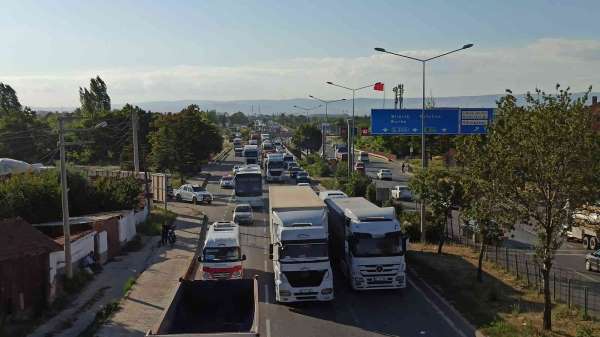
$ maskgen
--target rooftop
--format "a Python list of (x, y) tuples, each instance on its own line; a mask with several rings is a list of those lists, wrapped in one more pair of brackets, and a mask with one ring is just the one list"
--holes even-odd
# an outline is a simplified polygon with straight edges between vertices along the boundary
[(3, 233), (0, 237), (0, 261), (27, 256), (36, 255), (62, 250), (62, 247), (56, 243), (50, 238), (34, 228), (21, 218), (8, 219), (0, 220), (0, 231)]

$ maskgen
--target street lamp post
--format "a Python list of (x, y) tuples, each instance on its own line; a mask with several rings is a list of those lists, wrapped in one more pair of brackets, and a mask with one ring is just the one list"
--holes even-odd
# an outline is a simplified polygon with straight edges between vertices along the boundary
[[(346, 99), (328, 100), (324, 100), (316, 97), (312, 95), (309, 95), (309, 97), (321, 102), (325, 104), (325, 123), (328, 123), (328, 104), (342, 101), (346, 101)], [(326, 128), (322, 126), (322, 157), (325, 158), (326, 139)]]
[(352, 88), (344, 86), (334, 83), (330, 81), (326, 81), (327, 84), (342, 88), (348, 90), (352, 91), (352, 122), (351, 129), (347, 131), (349, 132), (348, 139), (348, 178), (350, 177), (353, 167), (354, 149), (353, 142), (354, 138), (355, 120), (355, 95), (356, 91), (364, 89), (372, 86), (375, 84), (372, 84), (356, 88)]
[[(426, 145), (424, 127), (425, 105), (425, 71), (427, 62), (444, 56), (450, 54), (473, 47), (472, 43), (464, 45), (460, 48), (440, 54), (436, 56), (424, 59), (414, 57), (388, 51), (386, 49), (378, 47), (373, 49), (377, 51), (413, 60), (418, 61), (422, 63), (422, 103), (421, 126), (421, 150), (422, 168), (427, 169), (427, 158), (425, 149)], [(420, 219), (421, 241), (425, 242), (424, 221), (425, 205), (421, 200), (420, 207)]]

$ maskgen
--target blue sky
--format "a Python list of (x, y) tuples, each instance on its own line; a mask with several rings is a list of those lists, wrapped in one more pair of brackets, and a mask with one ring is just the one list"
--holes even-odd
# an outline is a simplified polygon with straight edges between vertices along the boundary
[(455, 48), (469, 42), (476, 43), (474, 48), (435, 63), (428, 68), (429, 91), (439, 96), (501, 93), (506, 88), (521, 91), (560, 82), (580, 90), (589, 85), (597, 85), (600, 72), (600, 27), (597, 23), (600, 1), (596, 0), (516, 0), (326, 1), (70, 1), (1, 1), (0, 22), (3, 33), (0, 61), (0, 81), (13, 85), (25, 104), (37, 106), (68, 106), (77, 104), (77, 88), (97, 73), (106, 79), (114, 102), (186, 99), (254, 99), (305, 97), (308, 93), (341, 94), (334, 88), (324, 87), (323, 80), (334, 80), (352, 86), (377, 81), (406, 83), (408, 97), (420, 96), (419, 65), (385, 55), (377, 55), (372, 48), (377, 46), (422, 56)]

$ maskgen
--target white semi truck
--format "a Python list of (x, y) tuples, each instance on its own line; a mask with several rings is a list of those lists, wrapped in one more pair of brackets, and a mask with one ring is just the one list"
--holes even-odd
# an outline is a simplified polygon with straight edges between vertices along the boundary
[(264, 165), (265, 173), (266, 178), (267, 182), (281, 182), (285, 181), (285, 177), (284, 172), (285, 171), (284, 164), (284, 157), (282, 153), (271, 153), (267, 155), (266, 160)]
[(270, 257), (273, 262), (273, 267), (275, 283), (275, 297), (278, 302), (319, 301), (330, 301), (334, 299), (332, 270), (328, 254), (328, 236), (327, 211), (325, 205), (309, 186), (269, 186), (270, 207), (269, 211), (271, 240)]
[(406, 288), (406, 269), (405, 254), (407, 242), (406, 236), (401, 232), (400, 225), (395, 216), (393, 207), (380, 208), (362, 197), (352, 197), (348, 198), (331, 198), (325, 199), (329, 212), (329, 235), (332, 257), (335, 263), (341, 270), (354, 290), (383, 289)]

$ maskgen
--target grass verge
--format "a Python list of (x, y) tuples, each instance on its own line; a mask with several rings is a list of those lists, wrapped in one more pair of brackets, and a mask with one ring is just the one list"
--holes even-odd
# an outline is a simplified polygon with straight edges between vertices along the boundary
[(138, 225), (137, 232), (147, 236), (157, 236), (161, 235), (163, 223), (167, 222), (168, 224), (172, 224), (176, 218), (176, 214), (174, 212), (160, 208), (156, 209), (153, 209), (150, 214), (146, 221)]
[(123, 287), (123, 293), (126, 294), (132, 289), (136, 282), (136, 278), (135, 277), (131, 277), (129, 278), (128, 278)]
[(562, 304), (555, 304), (553, 308), (553, 332), (543, 332), (541, 325), (542, 321), (543, 297), (534, 289), (528, 287), (512, 275), (490, 262), (484, 262), (484, 282), (480, 283), (476, 281), (477, 261), (477, 253), (468, 248), (449, 244), (444, 246), (444, 254), (440, 255), (436, 254), (437, 246), (413, 243), (408, 254), (409, 263), (421, 277), (441, 294), (476, 327), (489, 337), (560, 337), (600, 336), (600, 321), (584, 318), (581, 311), (575, 308), (571, 309)]

